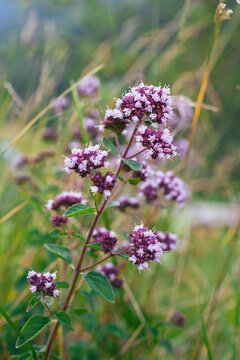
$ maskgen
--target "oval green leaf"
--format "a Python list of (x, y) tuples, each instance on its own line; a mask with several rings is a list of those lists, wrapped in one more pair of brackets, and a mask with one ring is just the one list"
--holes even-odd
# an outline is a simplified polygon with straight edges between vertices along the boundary
[(120, 154), (118, 148), (108, 139), (104, 137), (103, 138), (102, 142), (104, 147), (112, 153), (116, 155), (119, 155)]
[(71, 324), (71, 320), (69, 316), (66, 312), (60, 311), (54, 314), (61, 324), (62, 325), (66, 327), (72, 331), (74, 331), (74, 329)]
[(95, 207), (90, 207), (86, 205), (82, 204), (75, 204), (68, 208), (66, 212), (64, 214), (65, 217), (73, 217), (78, 215), (87, 214), (94, 214), (96, 211)]
[(21, 331), (16, 343), (16, 348), (20, 348), (21, 347), (28, 342), (36, 337), (48, 326), (50, 322), (50, 318), (40, 315), (34, 315), (26, 322)]
[(88, 285), (97, 292), (104, 298), (108, 301), (114, 304), (115, 300), (115, 299), (112, 287), (107, 277), (100, 273), (98, 272), (92, 271), (86, 274), (83, 273), (83, 276)]
[(60, 258), (64, 260), (68, 263), (71, 264), (72, 262), (70, 250), (66, 247), (60, 245), (47, 243), (43, 245), (47, 250), (55, 255)]
[(141, 171), (142, 169), (142, 164), (134, 160), (129, 160), (122, 158), (122, 159), (126, 165), (127, 165), (132, 169), (136, 171)]

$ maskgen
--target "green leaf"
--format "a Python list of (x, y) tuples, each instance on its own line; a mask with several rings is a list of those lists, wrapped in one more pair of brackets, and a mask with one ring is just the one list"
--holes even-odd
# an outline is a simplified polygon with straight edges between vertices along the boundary
[(60, 282), (56, 282), (56, 286), (59, 288), (69, 288), (69, 283), (64, 281), (58, 281)]
[[(118, 256), (128, 259), (129, 258), (129, 254), (127, 253), (122, 253), (124, 254), (119, 254)], [(121, 248), (119, 248), (115, 251), (118, 252), (119, 252), (124, 249)]]
[(38, 295), (35, 295), (31, 298), (29, 302), (28, 301), (27, 309), (26, 311), (28, 312), (32, 310), (40, 301), (41, 297), (41, 294), (36, 294)]
[(127, 165), (132, 169), (136, 171), (141, 171), (142, 169), (142, 164), (134, 160), (129, 160), (122, 158), (122, 159), (125, 163)]
[(127, 180), (129, 184), (133, 185), (137, 185), (141, 180), (140, 178), (131, 178), (133, 179), (129, 179)]
[(148, 119), (149, 120), (144, 120), (144, 123), (147, 125), (151, 125), (152, 123), (152, 121)]
[(72, 331), (74, 331), (74, 329), (71, 324), (71, 320), (69, 316), (66, 312), (60, 311), (54, 314), (61, 324), (62, 325), (66, 327)]
[(113, 201), (115, 200), (111, 201), (109, 205), (108, 204), (107, 209), (115, 207), (117, 207), (121, 204), (117, 201)]
[(51, 320), (47, 317), (40, 315), (34, 315), (27, 321), (23, 327), (19, 336), (16, 343), (16, 348), (20, 348), (21, 347), (29, 341), (33, 339), (39, 335), (49, 324)]
[(97, 250), (102, 251), (103, 251), (102, 248), (100, 241), (99, 243), (95, 243), (86, 245), (86, 247)]
[(71, 236), (76, 237), (84, 241), (86, 240), (86, 237), (85, 236), (81, 234), (76, 233)]
[(118, 148), (108, 139), (104, 137), (103, 138), (102, 142), (104, 147), (112, 153), (116, 155), (119, 155), (120, 154)]
[(87, 310), (83, 308), (78, 308), (80, 309), (74, 309), (70, 310), (70, 312), (78, 316), (81, 316), (86, 314), (87, 313), (89, 312)]
[(58, 257), (64, 260), (68, 263), (71, 264), (72, 262), (70, 250), (66, 247), (60, 245), (48, 243), (44, 244), (44, 246), (48, 251), (49, 251)]
[(124, 180), (125, 179), (121, 176), (118, 176), (118, 179), (123, 182)]
[(98, 272), (92, 271), (86, 274), (83, 273), (83, 277), (90, 287), (96, 291), (103, 297), (108, 301), (114, 303), (115, 301), (113, 290), (111, 285), (107, 277), (100, 273)]
[(86, 205), (82, 204), (75, 204), (68, 208), (66, 212), (64, 214), (65, 217), (71, 217), (84, 214), (94, 214), (96, 211), (95, 207), (90, 207)]

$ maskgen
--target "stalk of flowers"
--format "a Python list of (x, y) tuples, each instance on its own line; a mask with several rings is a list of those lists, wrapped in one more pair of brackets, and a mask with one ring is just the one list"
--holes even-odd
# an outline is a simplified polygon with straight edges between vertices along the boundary
[(55, 297), (59, 296), (60, 292), (56, 288), (56, 284), (52, 282), (57, 278), (56, 272), (52, 273), (48, 272), (42, 274), (32, 270), (28, 272), (27, 281), (32, 285), (30, 289), (32, 293), (40, 292), (43, 296), (51, 296)]
[(149, 118), (152, 122), (154, 126), (163, 125), (167, 125), (172, 115), (172, 99), (169, 87), (154, 86), (152, 85), (149, 86), (142, 83), (140, 85), (130, 88), (130, 90), (123, 95), (121, 99), (116, 99), (116, 108), (112, 110), (108, 109), (102, 124), (106, 128), (114, 131), (121, 132), (132, 122), (139, 124), (146, 118)]
[(130, 255), (129, 260), (134, 264), (138, 265), (139, 272), (140, 271), (148, 268), (150, 262), (160, 262), (161, 257), (163, 252), (161, 243), (159, 241), (157, 235), (153, 231), (141, 224), (142, 225), (136, 225), (133, 230), (130, 234), (130, 242), (132, 246), (129, 253)]
[[(172, 112), (171, 103), (172, 99), (168, 88), (140, 85), (138, 87), (130, 89), (130, 92), (125, 94), (122, 99), (117, 101), (116, 108), (120, 111), (119, 116), (119, 124), (124, 119), (126, 128), (129, 122), (136, 124), (124, 151), (121, 151), (121, 159), (114, 174), (112, 173), (104, 175), (100, 172), (95, 173), (94, 170), (108, 166), (106, 159), (108, 152), (100, 149), (100, 145), (90, 145), (83, 149), (73, 149), (70, 156), (65, 158), (65, 171), (69, 174), (73, 172), (77, 173), (81, 178), (90, 177), (96, 187), (92, 192), (102, 192), (105, 196), (96, 212), (90, 227), (79, 258), (75, 265), (75, 270), (69, 287), (62, 306), (62, 311), (66, 311), (70, 304), (78, 278), (80, 272), (84, 272), (89, 270), (107, 260), (112, 256), (129, 252), (129, 259), (132, 263), (137, 265), (140, 271), (148, 267), (148, 262), (159, 262), (163, 252), (162, 245), (155, 232), (147, 228), (143, 224), (135, 227), (129, 236), (131, 241), (128, 246), (118, 252), (114, 252), (116, 244), (118, 240), (116, 234), (111, 230), (104, 231), (98, 239), (101, 243), (103, 251), (108, 255), (94, 264), (88, 266), (84, 268), (83, 263), (88, 245), (93, 235), (97, 224), (104, 210), (111, 202), (118, 190), (118, 188), (108, 200), (105, 191), (111, 192), (113, 188), (124, 163), (123, 159), (128, 159), (128, 152), (136, 135), (140, 136), (144, 134), (146, 129), (150, 130), (150, 135), (146, 133), (148, 142), (146, 149), (152, 151), (152, 144), (154, 141), (154, 150), (157, 154), (157, 157), (151, 153), (151, 158), (155, 159), (159, 157), (170, 158), (176, 155), (171, 135), (167, 129), (161, 130), (152, 130), (148, 128), (144, 126), (144, 132), (141, 123), (148, 117), (151, 121), (153, 126), (166, 125)], [(44, 360), (48, 359), (51, 349), (56, 337), (57, 332), (59, 325), (58, 321), (54, 326), (48, 342)], [(116, 118), (107, 121), (102, 125), (107, 129), (109, 124), (116, 124)], [(155, 136), (154, 140), (148, 139), (151, 135)], [(141, 135), (137, 134), (141, 128)]]
[(96, 174), (91, 176), (91, 179), (93, 183), (93, 186), (91, 186), (91, 190), (94, 195), (98, 193), (103, 194), (104, 194), (107, 199), (111, 194), (111, 190), (112, 191), (117, 181), (116, 175), (115, 177), (114, 174), (110, 172), (107, 172), (106, 175), (102, 175), (102, 174), (99, 170)]
[(158, 130), (153, 130), (144, 125), (141, 125), (136, 136), (136, 142), (138, 146), (141, 151), (145, 149), (144, 156), (145, 154), (146, 159), (154, 159), (152, 160), (159, 159), (170, 159), (177, 155), (176, 148), (173, 144), (173, 138), (168, 129)]
[(140, 189), (139, 196), (143, 197), (150, 202), (156, 200), (158, 197), (158, 190), (161, 190), (164, 195), (166, 201), (176, 201), (180, 206), (184, 206), (187, 200), (189, 200), (191, 192), (187, 184), (183, 180), (176, 176), (174, 174), (171, 170), (164, 173), (160, 171), (155, 172), (153, 177), (144, 182), (140, 184)]
[(96, 145), (90, 145), (83, 149), (72, 149), (70, 157), (65, 157), (65, 166), (64, 170), (69, 174), (74, 171), (82, 178), (87, 177), (94, 171), (92, 170), (98, 169), (102, 167), (108, 167), (109, 163), (106, 160), (108, 153), (106, 150), (100, 150), (100, 145), (98, 144)]

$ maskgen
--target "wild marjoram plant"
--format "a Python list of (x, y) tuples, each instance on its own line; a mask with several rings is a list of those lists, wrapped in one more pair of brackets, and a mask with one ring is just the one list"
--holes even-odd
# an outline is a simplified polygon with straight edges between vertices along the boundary
[[(155, 86), (149, 86), (142, 83), (124, 94), (121, 99), (117, 99), (115, 109), (107, 109), (105, 117), (100, 126), (101, 131), (110, 130), (105, 133), (114, 133), (115, 142), (103, 136), (101, 143), (95, 144), (89, 144), (82, 148), (73, 148), (70, 155), (65, 157), (64, 161), (65, 165), (64, 169), (67, 174), (76, 173), (86, 184), (90, 180), (89, 192), (94, 205), (87, 205), (90, 201), (83, 198), (82, 193), (73, 191), (65, 191), (59, 194), (55, 200), (48, 200), (47, 209), (56, 213), (52, 218), (52, 224), (64, 231), (65, 226), (70, 248), (59, 245), (49, 244), (45, 245), (47, 249), (66, 261), (73, 270), (72, 278), (66, 294), (58, 290), (54, 281), (57, 277), (56, 272), (40, 273), (30, 269), (26, 280), (31, 284), (30, 290), (34, 295), (28, 306), (29, 311), (40, 300), (48, 312), (50, 316), (34, 315), (28, 320), (22, 329), (17, 341), (18, 348), (34, 338), (49, 325), (53, 326), (46, 346), (42, 348), (44, 360), (49, 358), (59, 327), (64, 326), (73, 331), (70, 316), (66, 313), (73, 300), (78, 279), (82, 277), (90, 287), (107, 300), (114, 303), (114, 295), (112, 287), (121, 287), (122, 281), (118, 276), (118, 268), (109, 262), (102, 264), (112, 257), (122, 256), (138, 267), (139, 273), (143, 270), (148, 269), (150, 262), (160, 262), (163, 253), (175, 248), (177, 240), (177, 235), (163, 232), (158, 229), (150, 229), (142, 223), (132, 226), (132, 232), (128, 235), (129, 241), (118, 248), (118, 235), (112, 229), (96, 228), (98, 222), (108, 207), (118, 207), (119, 211), (123, 211), (128, 207), (139, 208), (141, 197), (150, 203), (158, 200), (158, 192), (162, 193), (159, 203), (175, 201), (182, 207), (191, 194), (187, 185), (171, 171), (155, 171), (153, 167), (146, 162), (150, 160), (169, 160), (177, 156), (177, 149), (173, 142), (173, 137), (167, 127), (173, 116), (173, 101), (169, 87)], [(70, 219), (84, 214), (93, 214), (94, 218), (87, 233), (77, 261), (75, 261), (76, 249), (73, 249), (71, 240)], [(123, 196), (119, 197), (119, 201), (114, 201), (127, 183), (139, 186), (139, 199)], [(86, 78), (78, 91), (82, 91), (84, 96), (90, 96), (91, 92), (95, 93), (99, 85), (95, 77), (91, 77), (88, 82)], [(103, 252), (107, 255), (95, 263), (84, 264), (85, 256), (87, 251)], [(57, 311), (51, 310), (53, 300), (56, 296), (62, 298), (62, 307)], [(55, 106), (55, 111), (61, 112), (61, 108), (68, 104), (64, 101)], [(115, 172), (100, 170), (109, 167), (113, 168), (115, 161), (116, 165)], [(125, 177), (120, 175), (121, 171), (125, 172)]]

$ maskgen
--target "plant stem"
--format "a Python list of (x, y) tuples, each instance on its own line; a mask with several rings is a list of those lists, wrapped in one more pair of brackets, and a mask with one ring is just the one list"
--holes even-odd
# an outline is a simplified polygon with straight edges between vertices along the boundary
[(76, 263), (74, 257), (73, 249), (71, 240), (71, 236), (70, 225), (68, 221), (67, 223), (67, 234), (69, 246), (70, 251), (71, 255), (72, 262), (74, 266), (75, 267), (76, 267)]
[(115, 139), (117, 147), (122, 158), (122, 153), (119, 141), (117, 133), (115, 133)]
[[(75, 270), (72, 280), (62, 307), (62, 311), (66, 311), (70, 303), (71, 298), (74, 292), (74, 290), (82, 265), (87, 249), (86, 245), (88, 244), (91, 238), (93, 232), (97, 223), (103, 212), (107, 203), (107, 199), (104, 200), (98, 212), (95, 216), (91, 225), (80, 256), (77, 264)], [(56, 338), (57, 332), (60, 325), (58, 321), (54, 326), (48, 341), (47, 345), (47, 349), (43, 360), (48, 360), (51, 350)], [(124, 159), (127, 155), (133, 140), (136, 133), (139, 125), (137, 125), (134, 129), (128, 144), (124, 152), (123, 157)], [(119, 174), (123, 165), (123, 161), (122, 158), (117, 168), (114, 176), (118, 177)]]
[(127, 157), (127, 159), (130, 159), (135, 157), (142, 153), (147, 149), (145, 148), (143, 149), (137, 153), (131, 156)]

